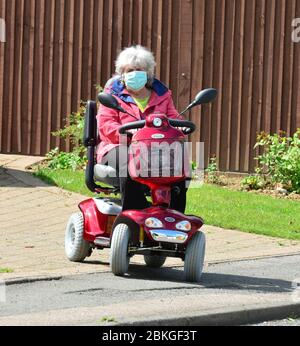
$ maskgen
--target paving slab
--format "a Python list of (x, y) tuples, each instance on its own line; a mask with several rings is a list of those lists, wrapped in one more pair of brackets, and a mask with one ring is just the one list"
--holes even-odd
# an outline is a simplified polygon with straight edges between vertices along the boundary
[[(64, 254), (64, 231), (70, 215), (78, 210), (77, 204), (87, 198), (79, 194), (68, 192), (54, 186), (49, 185), (34, 177), (25, 168), (43, 159), (39, 157), (0, 154), (0, 230), (1, 234), (0, 249), (0, 268), (11, 269), (12, 273), (0, 273), (0, 280), (9, 280), (37, 276), (56, 276), (71, 275), (80, 273), (101, 272), (109, 271), (109, 250), (96, 251), (83, 263), (73, 263), (68, 261)], [(227, 230), (211, 226), (204, 226), (207, 237), (207, 248), (206, 263), (213, 263), (283, 255), (288, 255), (300, 253), (300, 241), (294, 241), (269, 237), (232, 230)], [(166, 266), (182, 266), (183, 262), (179, 259), (168, 259)], [(143, 262), (140, 256), (133, 257), (133, 263), (142, 264)]]

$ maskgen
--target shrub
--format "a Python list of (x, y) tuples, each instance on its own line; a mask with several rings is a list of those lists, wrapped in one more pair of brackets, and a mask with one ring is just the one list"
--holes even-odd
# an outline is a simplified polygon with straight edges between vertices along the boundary
[(192, 172), (192, 180), (198, 180), (200, 178), (198, 174), (198, 167), (196, 162), (195, 161), (191, 161), (190, 164)]
[(274, 185), (279, 183), (285, 186), (288, 190), (300, 193), (300, 129), (298, 129), (296, 133), (291, 137), (287, 137), (284, 132), (272, 135), (264, 133), (258, 134), (257, 141), (255, 148), (260, 147), (263, 149), (263, 153), (256, 158), (257, 159), (262, 172), (266, 175), (270, 182)]
[(84, 168), (86, 164), (86, 148), (84, 147), (82, 142), (84, 125), (85, 103), (82, 103), (78, 111), (71, 114), (69, 124), (65, 125), (64, 128), (52, 133), (52, 135), (65, 139), (65, 140), (70, 139), (73, 148), (71, 152), (60, 152), (58, 148), (53, 149), (46, 155), (47, 159), (47, 166), (52, 169), (71, 169), (75, 170)]
[(248, 176), (243, 179), (242, 178), (241, 184), (242, 188), (248, 190), (256, 190), (264, 188), (265, 184), (265, 183), (262, 177), (258, 175), (251, 175), (249, 176)]
[(83, 147), (82, 138), (83, 138), (84, 120), (84, 116), (86, 108), (86, 105), (82, 102), (78, 111), (71, 114), (69, 124), (65, 125), (64, 128), (52, 133), (53, 136), (60, 137), (66, 139), (70, 139), (71, 142), (74, 147), (75, 150), (80, 147)]
[(51, 169), (68, 169), (70, 168), (75, 171), (75, 170), (82, 169), (85, 167), (87, 159), (81, 149), (81, 148), (74, 149), (73, 151), (69, 153), (65, 152), (59, 152), (59, 148), (56, 148), (52, 150), (46, 155), (46, 157), (48, 161), (47, 166)]
[(220, 179), (218, 175), (218, 167), (217, 158), (215, 157), (211, 157), (213, 158), (210, 158), (208, 166), (206, 170), (205, 171), (207, 174), (207, 179), (208, 183), (214, 184), (218, 184), (220, 183)]
[[(80, 107), (77, 112), (72, 113), (70, 116), (69, 124), (65, 125), (64, 128), (52, 133), (52, 135), (62, 138), (66, 140), (70, 139), (73, 148), (71, 152), (60, 152), (58, 148), (53, 149), (46, 155), (47, 159), (47, 166), (52, 169), (68, 169), (70, 168), (74, 170), (81, 169), (85, 167), (87, 161), (86, 154), (86, 149), (83, 144), (84, 117), (86, 109), (86, 103), (81, 102)], [(104, 91), (103, 90), (102, 86), (98, 84), (95, 87), (97, 93)]]

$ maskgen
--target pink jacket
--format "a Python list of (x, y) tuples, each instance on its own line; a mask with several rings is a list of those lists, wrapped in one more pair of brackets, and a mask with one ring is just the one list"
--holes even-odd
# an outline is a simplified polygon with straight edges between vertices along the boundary
[(120, 136), (118, 130), (120, 126), (127, 123), (144, 119), (148, 115), (155, 112), (166, 114), (169, 118), (178, 119), (183, 119), (178, 113), (174, 105), (171, 94), (171, 91), (159, 81), (155, 80), (152, 87), (152, 93), (147, 107), (143, 113), (139, 109), (135, 102), (124, 87), (123, 83), (118, 78), (109, 87), (105, 89), (105, 92), (112, 94), (116, 97), (123, 108), (133, 115), (133, 116), (110, 109), (102, 105), (100, 105), (97, 117), (98, 129), (101, 141), (97, 149), (97, 163), (101, 162), (102, 158), (108, 151), (117, 146), (120, 145), (119, 140)]

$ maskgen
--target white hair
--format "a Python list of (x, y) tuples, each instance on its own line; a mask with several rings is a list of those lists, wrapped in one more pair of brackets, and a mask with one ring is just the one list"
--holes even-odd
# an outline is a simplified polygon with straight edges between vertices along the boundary
[(132, 46), (124, 49), (119, 55), (115, 63), (116, 67), (116, 72), (118, 75), (122, 75), (126, 66), (129, 66), (133, 68), (140, 68), (144, 69), (147, 73), (148, 77), (148, 81), (151, 83), (154, 78), (154, 73), (156, 64), (155, 59), (153, 53), (146, 48), (140, 45), (135, 45), (137, 46)]

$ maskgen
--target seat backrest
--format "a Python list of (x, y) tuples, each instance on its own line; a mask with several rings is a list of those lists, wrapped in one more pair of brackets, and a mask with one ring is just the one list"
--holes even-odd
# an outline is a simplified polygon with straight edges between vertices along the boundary
[[(114, 186), (114, 191), (119, 185), (119, 181), (115, 178), (110, 179), (108, 178), (102, 178), (103, 174), (103, 170), (105, 167), (96, 164), (95, 154), (95, 150), (96, 146), (100, 143), (100, 137), (98, 133), (97, 120), (96, 116), (97, 114), (97, 103), (94, 101), (88, 101), (86, 106), (86, 110), (84, 124), (83, 144), (87, 149), (87, 158), (88, 160), (85, 173), (85, 179), (86, 185), (90, 191), (95, 192), (98, 190), (109, 190), (109, 188), (100, 186), (95, 183), (98, 181)], [(100, 170), (100, 166), (103, 168)]]
[(95, 146), (99, 143), (98, 137), (99, 139), (97, 128), (97, 121), (96, 117), (97, 111), (97, 105), (95, 101), (88, 101), (86, 106), (86, 110), (84, 124), (84, 128), (83, 143), (85, 147), (94, 146)]

